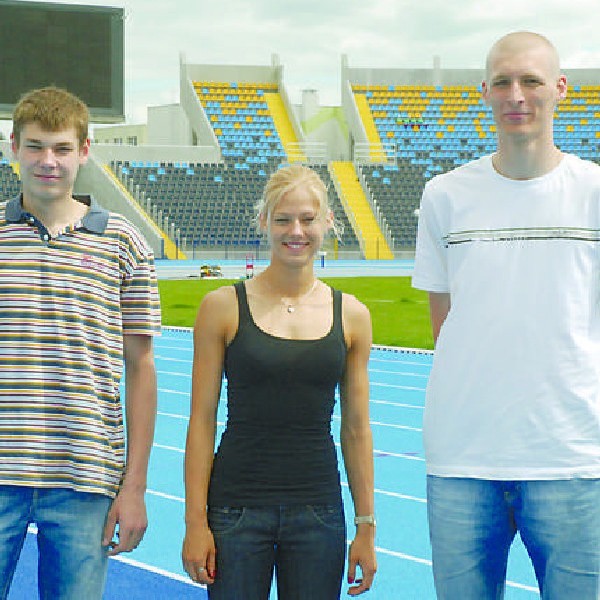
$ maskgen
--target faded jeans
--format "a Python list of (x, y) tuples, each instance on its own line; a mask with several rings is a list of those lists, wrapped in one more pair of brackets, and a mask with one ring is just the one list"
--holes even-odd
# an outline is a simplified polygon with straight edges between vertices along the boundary
[(100, 494), (82, 493), (56, 488), (48, 489), (19, 486), (0, 486), (0, 600), (6, 600), (29, 524), (36, 523), (38, 529), (37, 540), (39, 557), (38, 570), (39, 595), (42, 600), (101, 600), (107, 572), (107, 553), (101, 544), (103, 530), (111, 499)]
[(586, 479), (535, 481), (497, 481), (427, 476), (428, 512), (435, 584), (439, 600), (501, 600), (504, 596), (508, 552), (517, 530), (532, 560), (542, 600), (598, 600), (600, 593), (600, 479)]

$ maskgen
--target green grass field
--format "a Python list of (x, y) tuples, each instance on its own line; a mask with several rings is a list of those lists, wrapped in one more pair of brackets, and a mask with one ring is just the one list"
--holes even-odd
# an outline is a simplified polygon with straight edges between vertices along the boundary
[[(373, 325), (373, 344), (431, 349), (433, 345), (429, 319), (429, 313), (426, 293), (412, 288), (409, 277), (356, 277), (354, 278), (322, 278), (325, 282), (335, 288), (354, 295), (370, 309)], [(206, 293), (223, 285), (233, 284), (232, 280), (163, 280), (159, 281), (163, 324), (167, 326), (192, 327), (199, 304)]]

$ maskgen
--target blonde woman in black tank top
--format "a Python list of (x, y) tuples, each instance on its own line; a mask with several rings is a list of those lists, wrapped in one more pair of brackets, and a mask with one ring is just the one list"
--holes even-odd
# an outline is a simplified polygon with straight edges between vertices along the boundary
[[(339, 598), (345, 563), (346, 531), (336, 454), (331, 431), (331, 417), (338, 385), (341, 405), (341, 446), (354, 509), (356, 532), (349, 549), (347, 575), (350, 596), (369, 590), (376, 572), (372, 435), (369, 424), (367, 366), (371, 344), (371, 324), (368, 309), (354, 297), (333, 290), (314, 276), (314, 259), (328, 231), (335, 228), (325, 186), (317, 174), (304, 166), (282, 167), (270, 177), (257, 210), (259, 228), (270, 238), (271, 256), (269, 266), (254, 279), (209, 293), (200, 306), (194, 332), (192, 403), (185, 458), (186, 530), (182, 553), (184, 568), (194, 581), (207, 584), (210, 599), (267, 600), (274, 572), (280, 600), (332, 600)], [(216, 454), (214, 450), (217, 412), (223, 372), (228, 380), (228, 421)]]

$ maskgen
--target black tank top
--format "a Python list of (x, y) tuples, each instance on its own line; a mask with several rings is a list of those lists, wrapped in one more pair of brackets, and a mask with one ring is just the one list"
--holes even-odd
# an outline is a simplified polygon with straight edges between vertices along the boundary
[(254, 322), (249, 309), (244, 282), (235, 284), (239, 310), (239, 325), (235, 337), (226, 349), (225, 358), (228, 411), (227, 424), (215, 456), (209, 489), (208, 504), (214, 506), (246, 506), (300, 504), (335, 504), (341, 502), (340, 480), (335, 449), (331, 431), (331, 421), (335, 400), (335, 391), (344, 369), (346, 349), (342, 326), (341, 292), (333, 290), (333, 321), (331, 329), (324, 337), (314, 340), (295, 340), (279, 338), (262, 331)]

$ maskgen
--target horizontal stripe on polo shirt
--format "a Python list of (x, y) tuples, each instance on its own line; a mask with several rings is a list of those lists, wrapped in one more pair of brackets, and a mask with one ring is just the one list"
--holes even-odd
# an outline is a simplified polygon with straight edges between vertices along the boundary
[(65, 487), (76, 490), (111, 495), (115, 494), (123, 474), (125, 445), (119, 385), (123, 369), (123, 334), (155, 335), (160, 331), (160, 311), (153, 254), (139, 232), (122, 216), (106, 212), (89, 198), (90, 210), (79, 226), (68, 230), (56, 238), (42, 239), (40, 223), (32, 221), (16, 199), (0, 207), (0, 483), (46, 487)]

